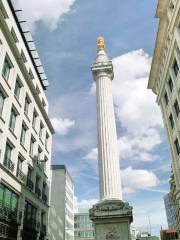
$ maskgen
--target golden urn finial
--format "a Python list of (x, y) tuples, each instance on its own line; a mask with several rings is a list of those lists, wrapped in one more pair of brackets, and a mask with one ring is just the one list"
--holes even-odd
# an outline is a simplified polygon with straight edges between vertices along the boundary
[(98, 36), (97, 42), (98, 42), (97, 46), (98, 50), (105, 49), (104, 38), (100, 36), (99, 38)]

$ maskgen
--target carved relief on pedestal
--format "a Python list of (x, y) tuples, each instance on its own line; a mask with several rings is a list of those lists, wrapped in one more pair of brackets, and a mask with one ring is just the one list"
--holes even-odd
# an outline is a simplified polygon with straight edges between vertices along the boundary
[(114, 228), (106, 234), (106, 240), (120, 240), (120, 237), (117, 232), (115, 228)]

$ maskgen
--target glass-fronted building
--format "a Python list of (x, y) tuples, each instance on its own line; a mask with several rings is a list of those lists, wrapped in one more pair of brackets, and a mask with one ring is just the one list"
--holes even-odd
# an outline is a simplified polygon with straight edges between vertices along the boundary
[(77, 240), (94, 240), (95, 238), (95, 231), (93, 222), (89, 219), (89, 213), (76, 213), (74, 217), (74, 239)]

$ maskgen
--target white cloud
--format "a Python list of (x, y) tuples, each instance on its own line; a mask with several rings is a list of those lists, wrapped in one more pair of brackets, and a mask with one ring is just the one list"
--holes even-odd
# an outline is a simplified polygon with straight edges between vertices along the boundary
[(91, 160), (97, 160), (98, 158), (98, 152), (97, 148), (92, 148), (88, 154), (84, 157), (84, 159)]
[(74, 127), (75, 123), (76, 122), (68, 118), (61, 119), (63, 118), (51, 118), (51, 121), (54, 127), (57, 134), (62, 135), (66, 135), (71, 128)]
[(145, 132), (150, 127), (162, 126), (162, 120), (158, 106), (155, 103), (155, 95), (149, 90), (147, 90), (147, 86), (149, 74), (151, 63), (151, 58), (141, 49), (139, 50), (130, 52), (126, 54), (120, 56), (113, 59), (114, 72), (115, 78), (113, 82), (113, 92), (116, 109), (117, 116), (123, 127), (125, 127), (128, 132), (133, 133), (139, 134), (141, 132)]
[(159, 180), (153, 172), (145, 170), (139, 169), (133, 169), (130, 165), (129, 167), (121, 171), (123, 187), (123, 193), (126, 194), (132, 193), (137, 190), (142, 189), (148, 190), (149, 189), (157, 186), (159, 182)]
[(85, 200), (87, 199), (82, 200), (78, 200), (78, 199), (76, 196), (74, 200), (75, 208), (75, 213), (82, 212), (80, 211), (88, 212), (88, 211), (92, 206), (98, 202), (98, 199), (89, 199)]
[(71, 8), (75, 1), (76, 0), (14, 0), (14, 2), (19, 4), (23, 10), (24, 15), (28, 21), (28, 23), (33, 31), (35, 28), (35, 24), (40, 21), (42, 21), (49, 29), (54, 30), (57, 26), (59, 22), (63, 19), (63, 15), (69, 12)]

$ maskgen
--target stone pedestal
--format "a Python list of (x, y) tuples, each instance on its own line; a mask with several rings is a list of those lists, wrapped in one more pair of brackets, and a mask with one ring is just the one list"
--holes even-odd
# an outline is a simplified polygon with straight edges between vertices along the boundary
[(132, 212), (132, 207), (126, 202), (121, 201), (123, 200), (105, 200), (103, 201), (98, 203), (91, 208), (89, 212), (90, 218), (94, 223), (95, 225), (95, 239), (98, 240), (131, 240), (130, 229), (130, 223), (131, 223), (133, 219)]

